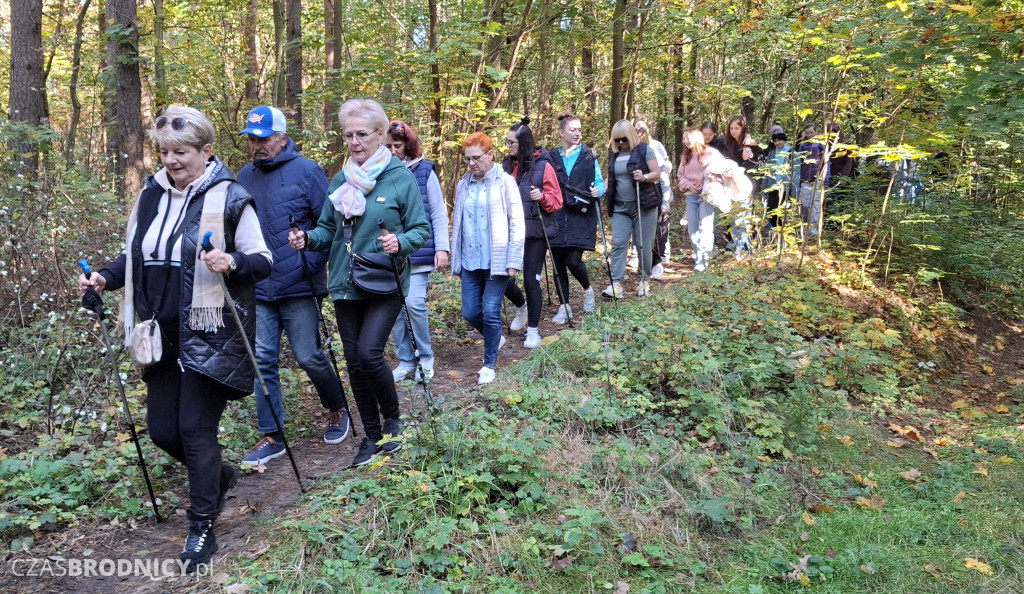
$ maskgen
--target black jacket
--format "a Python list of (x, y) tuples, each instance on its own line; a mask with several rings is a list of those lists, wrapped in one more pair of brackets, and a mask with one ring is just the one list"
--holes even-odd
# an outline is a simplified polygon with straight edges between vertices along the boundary
[[(662, 201), (661, 177), (656, 182), (639, 182), (639, 193), (640, 211), (646, 211), (660, 206)], [(646, 161), (648, 145), (642, 141), (631, 151), (627, 165), (627, 174), (638, 169), (646, 174), (651, 172)], [(607, 178), (607, 211), (609, 216), (613, 216), (615, 204), (616, 183), (614, 169), (614, 162), (619, 152), (611, 152), (609, 156), (609, 174)]]
[[(523, 205), (526, 239), (544, 239), (546, 230), (548, 239), (553, 238), (557, 231), (555, 214), (542, 209), (541, 204), (530, 197), (531, 188), (535, 187), (543, 191), (543, 178), (545, 167), (551, 166), (548, 152), (540, 146), (539, 154), (535, 155), (531, 162), (526, 164), (524, 171), (517, 171), (518, 177), (516, 182)], [(502, 166), (505, 172), (511, 175), (515, 164), (511, 157), (507, 157), (502, 161)]]
[[(181, 239), (181, 266), (173, 268), (171, 273), (180, 276), (167, 286), (180, 286), (178, 295), (165, 295), (164, 300), (172, 308), (176, 296), (178, 307), (178, 328), (161, 328), (166, 336), (179, 336), (179, 360), (183, 367), (204, 375), (244, 394), (252, 393), (255, 379), (254, 369), (242, 339), (254, 344), (256, 319), (255, 302), (255, 286), (257, 281), (267, 277), (272, 265), (263, 255), (249, 255), (235, 251), (234, 234), (245, 206), (252, 204), (255, 208), (254, 200), (243, 187), (236, 182), (230, 170), (218, 161), (218, 169), (189, 199), (190, 205), (215, 189), (226, 192), (224, 217), (225, 251), (235, 259), (237, 267), (225, 280), (245, 329), (245, 337), (241, 334), (227, 305), (222, 310), (224, 326), (211, 333), (192, 329), (186, 323), (191, 306), (197, 245), (200, 240), (201, 209), (190, 219), (181, 223), (185, 227)], [(154, 221), (160, 199), (165, 190), (150, 175), (139, 198), (136, 230), (132, 244), (134, 307), (143, 316), (149, 304), (143, 283), (144, 275), (141, 243), (146, 231)], [(99, 272), (106, 278), (106, 290), (122, 288), (125, 281), (126, 255), (122, 255)], [(164, 358), (174, 353), (165, 349)]]
[(548, 151), (550, 162), (556, 172), (563, 195), (563, 208), (555, 214), (557, 231), (551, 238), (551, 247), (589, 250), (595, 250), (598, 219), (599, 199), (591, 196), (589, 191), (590, 187), (595, 181), (595, 163), (598, 157), (595, 150), (581, 143), (579, 148), (580, 152), (571, 172), (567, 172), (561, 153), (556, 149)]

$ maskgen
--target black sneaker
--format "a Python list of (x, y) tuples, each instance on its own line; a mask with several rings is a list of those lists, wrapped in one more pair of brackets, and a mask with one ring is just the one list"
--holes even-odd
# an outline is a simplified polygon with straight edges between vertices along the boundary
[(388, 440), (383, 442), (381, 448), (384, 453), (390, 453), (399, 450), (403, 444), (404, 423), (399, 418), (385, 419), (383, 430), (383, 440)]
[(368, 464), (382, 451), (377, 445), (376, 440), (365, 436), (361, 443), (357, 453), (353, 460), (352, 465), (355, 466), (362, 466)]
[(213, 530), (214, 515), (196, 514), (189, 510), (189, 531), (180, 558), (182, 562), (186, 564), (184, 569), (188, 573), (195, 572), (199, 565), (209, 565), (213, 554), (217, 552), (218, 548)]
[(343, 409), (330, 412), (323, 438), (325, 443), (330, 444), (335, 444), (339, 443), (345, 439), (349, 433), (351, 423), (348, 413)]
[(231, 491), (236, 485), (241, 474), (239, 468), (233, 465), (224, 463), (222, 466), (220, 480), (220, 492), (218, 498), (218, 515), (223, 512), (227, 499)]

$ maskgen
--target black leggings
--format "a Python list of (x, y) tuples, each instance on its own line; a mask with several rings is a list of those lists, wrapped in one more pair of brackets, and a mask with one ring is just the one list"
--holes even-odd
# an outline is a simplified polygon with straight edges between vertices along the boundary
[(385, 419), (397, 419), (400, 415), (398, 398), (392, 373), (384, 356), (385, 345), (403, 305), (402, 299), (355, 299), (334, 301), (337, 320), (352, 391), (362, 422), (365, 437), (376, 441), (382, 438), (381, 415)]
[[(546, 254), (546, 241), (542, 238), (537, 239), (527, 238), (524, 245), (523, 270), (523, 282), (525, 289), (525, 303), (528, 309), (528, 327), (538, 327), (542, 308), (542, 298), (541, 282)], [(524, 300), (523, 293), (513, 280), (506, 286), (505, 297), (517, 307), (522, 307)]]
[(189, 369), (182, 371), (177, 361), (177, 349), (172, 347), (170, 351), (165, 351), (162, 360), (147, 369), (144, 378), (147, 385), (147, 416), (148, 432), (156, 445), (187, 467), (191, 509), (194, 513), (216, 515), (223, 466), (218, 435), (220, 419), (228, 400), (241, 398), (245, 393), (230, 388), (211, 378)]
[(768, 222), (772, 228), (777, 227), (779, 223), (779, 216), (776, 214), (771, 214), (779, 207), (780, 199), (780, 191), (770, 191), (765, 192), (766, 202), (766, 207), (768, 214)]
[(665, 255), (667, 250), (669, 238), (670, 216), (670, 212), (663, 212), (659, 211), (659, 214), (654, 243), (652, 247), (652, 266), (663, 264), (666, 260)]
[(583, 249), (551, 247), (552, 259), (554, 263), (557, 288), (562, 292), (563, 298), (568, 300), (569, 293), (568, 276), (567, 271), (571, 273), (585, 291), (590, 289), (591, 284), (587, 268), (582, 259)]

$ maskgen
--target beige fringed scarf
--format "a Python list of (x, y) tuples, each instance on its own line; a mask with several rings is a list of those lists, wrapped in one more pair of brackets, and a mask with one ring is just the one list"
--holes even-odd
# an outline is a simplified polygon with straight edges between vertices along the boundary
[[(189, 328), (196, 331), (213, 332), (224, 326), (223, 309), (226, 301), (219, 280), (206, 266), (194, 265), (191, 307), (187, 323)], [(203, 195), (198, 199), (203, 199), (195, 260), (199, 264), (199, 254), (202, 249), (201, 239), (207, 231), (213, 231), (211, 242), (215, 248), (223, 250), (225, 246), (224, 221), (224, 210), (228, 184), (218, 184), (212, 188), (213, 181), (224, 167), (221, 161), (214, 159), (208, 165), (205, 174), (195, 182), (200, 184), (194, 193)], [(125, 330), (125, 345), (130, 346), (131, 333), (136, 323), (136, 314), (134, 304), (134, 276), (132, 246), (136, 232), (139, 201), (136, 202), (129, 216), (126, 249), (127, 256), (124, 288), (119, 319)], [(168, 182), (165, 169), (157, 173), (157, 179)], [(182, 220), (180, 225), (188, 225), (190, 221)]]

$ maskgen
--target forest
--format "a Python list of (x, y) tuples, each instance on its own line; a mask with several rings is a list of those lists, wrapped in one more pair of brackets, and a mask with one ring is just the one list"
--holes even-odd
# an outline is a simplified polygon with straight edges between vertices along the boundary
[[(321, 0), (9, 0), (0, 11), (0, 150), (0, 437), (0, 590), (67, 591), (650, 592), (1024, 592), (1024, 526), (1020, 519), (1024, 457), (1024, 199), (1019, 189), (1024, 171), (1024, 8), (1023, 0), (603, 0)], [(853, 156), (858, 174), (829, 190), (818, 237), (759, 246), (754, 259), (692, 276), (678, 191), (672, 217), (673, 270), (652, 299), (603, 306), (578, 327), (557, 333), (533, 354), (519, 353), (508, 378), (482, 390), (464, 383), (458, 364), (438, 373), (436, 407), (421, 402), (414, 386), (402, 395), (417, 407), (415, 446), (371, 469), (322, 474), (300, 495), (282, 467), (246, 476), (230, 543), (208, 581), (127, 582), (15, 575), (12, 559), (173, 554), (146, 495), (111, 376), (125, 377), (136, 420), (144, 417), (144, 385), (122, 351), (118, 370), (108, 368), (95, 319), (79, 308), (75, 261), (107, 262), (123, 248), (125, 221), (146, 177), (161, 166), (146, 133), (166, 105), (191, 105), (207, 115), (218, 130), (214, 151), (235, 173), (251, 158), (241, 130), (248, 110), (263, 103), (281, 107), (302, 153), (334, 175), (346, 158), (337, 107), (351, 97), (371, 97), (417, 130), (437, 168), (449, 208), (464, 173), (459, 142), (475, 130), (499, 139), (526, 115), (542, 145), (555, 146), (558, 113), (569, 109), (581, 119), (584, 141), (604, 156), (613, 122), (644, 119), (678, 164), (686, 128), (743, 114), (755, 141), (767, 148), (772, 125), (781, 123), (792, 139), (808, 122), (842, 131), (822, 136), (830, 152)], [(441, 358), (457, 361), (476, 337), (459, 315), (458, 279), (436, 273), (429, 302)], [(178, 522), (185, 473), (148, 441), (142, 425), (139, 434), (169, 523)], [(227, 413), (220, 441), (239, 456), (254, 439), (252, 399)], [(297, 442), (314, 413), (300, 370), (284, 375)], [(589, 254), (592, 275), (604, 274), (600, 254)], [(262, 479), (276, 492), (264, 508)]]

